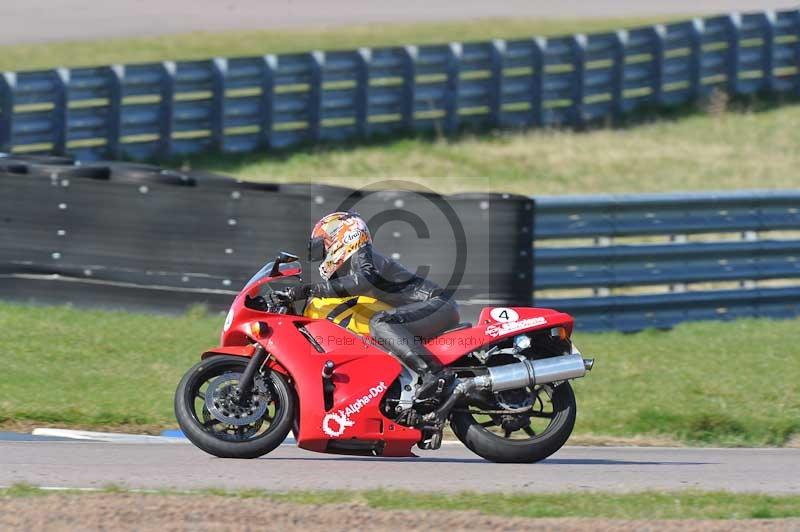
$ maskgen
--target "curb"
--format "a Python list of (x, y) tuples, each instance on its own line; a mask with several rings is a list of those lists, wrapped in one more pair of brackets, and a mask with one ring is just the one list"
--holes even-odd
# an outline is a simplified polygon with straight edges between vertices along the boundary
[[(73, 440), (80, 440), (94, 442), (140, 444), (185, 444), (190, 443), (180, 430), (165, 430), (158, 436), (135, 434), (100, 432), (65, 429), (47, 428), (36, 428), (30, 433), (34, 436), (39, 436)], [(290, 435), (280, 445), (296, 445), (296, 440)], [(452, 440), (444, 440), (441, 445), (460, 445), (460, 442)]]
[(32, 435), (37, 436), (45, 436), (88, 441), (115, 443), (135, 443), (140, 444), (144, 443), (159, 444), (178, 444), (189, 443), (185, 438), (175, 437), (155, 436), (135, 434), (96, 432), (65, 429), (43, 428), (37, 428), (32, 431)]

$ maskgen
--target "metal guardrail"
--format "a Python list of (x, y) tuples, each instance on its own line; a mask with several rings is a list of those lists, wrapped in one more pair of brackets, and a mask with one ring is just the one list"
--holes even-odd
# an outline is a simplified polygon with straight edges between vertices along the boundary
[(800, 93), (800, 10), (726, 15), (599, 34), (323, 52), (252, 57), (3, 73), (0, 77), (0, 152), (72, 154), (82, 159), (166, 159), (182, 155), (216, 151), (236, 153), (389, 134), (437, 130), (446, 134), (473, 127), (509, 128), (580, 124), (626, 114), (643, 108), (681, 105), (703, 98), (716, 88), (733, 94)]
[[(534, 251), (536, 290), (559, 290), (591, 288), (594, 294), (587, 297), (556, 297), (536, 298), (536, 305), (567, 310), (577, 316), (583, 329), (632, 331), (650, 327), (666, 328), (683, 321), (702, 319), (729, 319), (746, 316), (784, 317), (800, 315), (800, 285), (777, 287), (759, 286), (759, 281), (783, 282), (800, 279), (800, 239), (775, 239), (763, 233), (777, 231), (800, 231), (800, 191), (741, 192), (714, 194), (671, 194), (624, 196), (574, 196), (537, 198)], [(615, 244), (615, 238), (640, 236), (646, 239), (657, 235), (670, 237), (670, 243)], [(662, 294), (613, 295), (615, 289), (651, 290), (657, 285), (668, 285), (671, 292)], [(594, 239), (593, 246), (548, 245), (548, 241), (577, 239)], [(709, 287), (707, 283), (728, 283), (732, 280), (741, 286), (736, 290)], [(718, 233), (738, 233), (742, 239), (735, 241), (718, 241)], [(691, 241), (687, 235), (709, 234), (712, 241)], [(706, 283), (695, 290), (691, 283)]]

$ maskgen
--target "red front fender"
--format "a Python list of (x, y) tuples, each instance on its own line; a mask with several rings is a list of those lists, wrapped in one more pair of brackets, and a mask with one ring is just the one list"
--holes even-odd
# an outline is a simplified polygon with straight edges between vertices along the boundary
[[(204, 352), (201, 356), (203, 360), (211, 356), (219, 355), (234, 356), (238, 356), (248, 358), (252, 357), (255, 351), (255, 346), (252, 344), (242, 346), (219, 346)], [(270, 368), (283, 374), (289, 376), (289, 374), (285, 367), (273, 357), (270, 357), (267, 364)]]
[(252, 357), (255, 350), (254, 345), (250, 344), (251, 345), (239, 346), (225, 346), (216, 347), (205, 352), (200, 356), (203, 360), (211, 356), (218, 355), (228, 355), (246, 357)]

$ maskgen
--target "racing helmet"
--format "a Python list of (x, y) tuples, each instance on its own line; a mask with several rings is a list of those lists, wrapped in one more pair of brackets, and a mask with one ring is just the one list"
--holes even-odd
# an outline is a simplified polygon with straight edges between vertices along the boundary
[(321, 278), (328, 280), (356, 251), (372, 242), (368, 227), (364, 219), (358, 214), (354, 212), (334, 212), (323, 217), (313, 228), (308, 245), (308, 257), (310, 261), (317, 262), (322, 261), (319, 268)]

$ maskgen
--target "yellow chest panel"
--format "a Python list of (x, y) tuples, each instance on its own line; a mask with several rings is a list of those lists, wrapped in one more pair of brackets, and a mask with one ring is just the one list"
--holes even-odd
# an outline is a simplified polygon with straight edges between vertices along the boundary
[(369, 334), (369, 320), (375, 313), (392, 308), (387, 305), (373, 298), (366, 296), (357, 296), (344, 298), (312, 298), (308, 301), (304, 313), (305, 317), (317, 319), (327, 319), (358, 334)]

